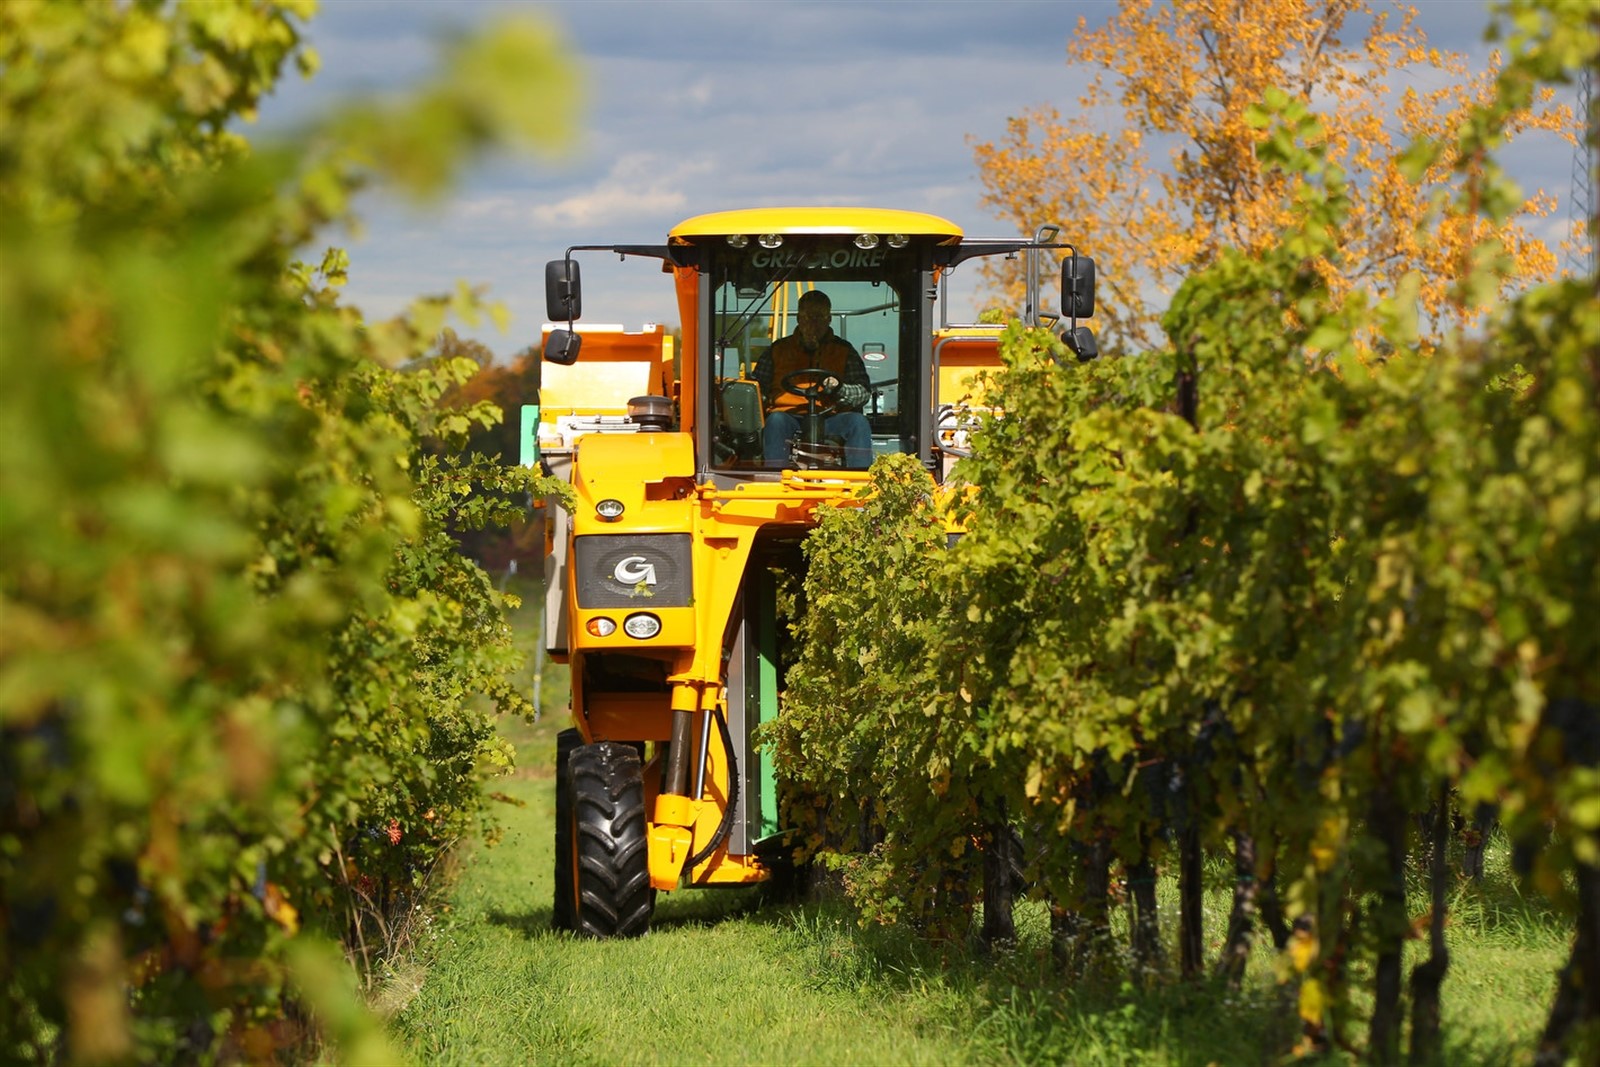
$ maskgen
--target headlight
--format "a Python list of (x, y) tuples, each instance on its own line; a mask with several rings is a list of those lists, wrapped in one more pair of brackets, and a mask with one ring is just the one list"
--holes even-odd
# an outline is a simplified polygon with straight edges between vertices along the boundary
[(596, 513), (604, 521), (615, 521), (623, 515), (625, 509), (621, 501), (609, 498), (599, 501), (596, 505)]
[(616, 631), (616, 623), (608, 617), (596, 617), (590, 619), (586, 625), (587, 632), (596, 637), (608, 637)]
[(625, 633), (636, 639), (647, 639), (655, 637), (661, 630), (661, 622), (657, 616), (647, 613), (636, 613), (626, 617), (623, 626)]

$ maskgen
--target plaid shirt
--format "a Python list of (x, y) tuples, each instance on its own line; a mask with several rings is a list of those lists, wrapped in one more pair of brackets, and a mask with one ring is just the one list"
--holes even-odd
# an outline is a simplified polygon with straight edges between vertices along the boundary
[[(779, 339), (760, 356), (751, 375), (759, 383), (767, 410), (805, 411), (806, 400), (791, 392), (783, 391), (781, 383), (786, 376), (799, 370), (815, 368), (827, 371), (839, 378), (844, 385), (859, 385), (870, 389), (871, 381), (863, 360), (852, 345), (829, 330), (820, 342), (816, 351), (807, 353), (797, 334)], [(843, 405), (835, 405), (841, 410), (845, 409)]]

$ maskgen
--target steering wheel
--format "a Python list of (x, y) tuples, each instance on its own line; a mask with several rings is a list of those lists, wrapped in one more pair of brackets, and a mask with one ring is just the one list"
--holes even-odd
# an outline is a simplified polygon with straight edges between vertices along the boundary
[(842, 384), (838, 375), (831, 371), (818, 368), (802, 368), (784, 376), (781, 382), (782, 388), (803, 398), (811, 405), (837, 392)]

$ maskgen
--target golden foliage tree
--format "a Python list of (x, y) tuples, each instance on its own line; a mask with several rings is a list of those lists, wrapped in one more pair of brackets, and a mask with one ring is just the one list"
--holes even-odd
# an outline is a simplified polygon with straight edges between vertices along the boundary
[[(1337, 261), (1319, 260), (1318, 268), (1336, 289), (1358, 286), (1385, 292), (1415, 285), (1428, 328), (1437, 332), (1461, 304), (1451, 285), (1467, 272), (1465, 260), (1486, 237), (1496, 237), (1514, 265), (1511, 284), (1548, 280), (1558, 268), (1555, 254), (1528, 227), (1554, 211), (1555, 199), (1542, 190), (1499, 208), (1500, 222), (1444, 207), (1449, 189), (1466, 181), (1453, 147), (1430, 160), (1420, 174), (1405, 150), (1417, 139), (1449, 139), (1468, 110), (1490, 98), (1499, 66), (1471, 71), (1464, 56), (1430, 47), (1412, 8), (1376, 13), (1362, 0), (1122, 0), (1119, 12), (1097, 30), (1081, 19), (1067, 50), (1069, 65), (1091, 69), (1094, 76), (1071, 116), (1044, 105), (1010, 120), (1003, 138), (974, 146), (987, 204), (1027, 233), (1049, 222), (1063, 224), (1074, 243), (1103, 262), (1098, 329), (1109, 350), (1140, 350), (1160, 342), (1159, 312), (1184, 277), (1213, 259), (1220, 248), (1260, 249), (1275, 239), (1298, 210), (1284, 177), (1261, 166), (1255, 151), (1266, 131), (1250, 123), (1247, 111), (1277, 87), (1321, 114), (1329, 161), (1349, 174), (1354, 205), (1341, 233)], [(1531, 130), (1552, 131), (1572, 142), (1579, 128), (1570, 108), (1554, 104), (1548, 91), (1508, 124), (1507, 137)], [(1011, 304), (1021, 302), (1021, 267), (1005, 263), (991, 277)]]

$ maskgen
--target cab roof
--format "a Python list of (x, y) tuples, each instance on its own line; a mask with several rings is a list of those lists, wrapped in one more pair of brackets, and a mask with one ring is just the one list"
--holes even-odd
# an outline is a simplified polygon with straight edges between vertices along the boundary
[(675, 240), (742, 234), (778, 233), (789, 235), (810, 234), (814, 235), (872, 233), (880, 234), (933, 235), (945, 238), (941, 243), (957, 243), (963, 236), (963, 230), (952, 221), (929, 214), (901, 210), (858, 207), (776, 207), (733, 210), (703, 214), (681, 222), (670, 231), (670, 237)]

